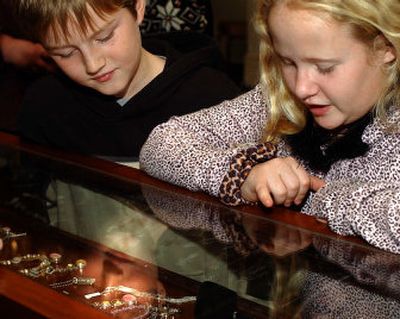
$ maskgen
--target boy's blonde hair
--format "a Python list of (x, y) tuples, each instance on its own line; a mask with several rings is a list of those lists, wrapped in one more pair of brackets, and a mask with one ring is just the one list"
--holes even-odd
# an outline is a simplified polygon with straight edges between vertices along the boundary
[(91, 14), (94, 13), (103, 18), (121, 8), (128, 8), (136, 19), (137, 16), (136, 7), (137, 0), (8, 0), (12, 2), (11, 6), (16, 20), (20, 24), (20, 28), (27, 38), (36, 42), (44, 43), (50, 31), (56, 41), (62, 38), (67, 38), (71, 35), (70, 22), (80, 31), (85, 34), (94, 27)]
[[(260, 0), (255, 21), (256, 29), (260, 37), (260, 81), (265, 91), (270, 117), (264, 134), (266, 140), (274, 140), (282, 135), (299, 133), (304, 127), (306, 122), (306, 111), (302, 103), (290, 93), (285, 83), (281, 72), (279, 59), (274, 51), (268, 23), (268, 17), (272, 7), (277, 4), (285, 4), (290, 7), (315, 11), (325, 15), (327, 14), (340, 23), (351, 25), (354, 37), (371, 47), (371, 55), (378, 46), (378, 36), (382, 35), (386, 46), (391, 46), (396, 56), (400, 50), (400, 0), (394, 0)], [(400, 109), (400, 62), (397, 57), (386, 69), (388, 81), (374, 109), (376, 116), (386, 123), (388, 108), (393, 105)]]

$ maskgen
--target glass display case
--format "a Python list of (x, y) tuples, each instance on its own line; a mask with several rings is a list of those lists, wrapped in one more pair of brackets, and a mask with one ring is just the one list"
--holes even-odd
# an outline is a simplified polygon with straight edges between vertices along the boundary
[(264, 209), (259, 207), (229, 208), (207, 195), (193, 193), (151, 178), (140, 171), (97, 159), (67, 154), (24, 144), (11, 135), (0, 134), (0, 308), (18, 318), (211, 318), (395, 318), (400, 315), (400, 257), (374, 248), (357, 239), (341, 237), (330, 232), (325, 225), (308, 216), (284, 208)]

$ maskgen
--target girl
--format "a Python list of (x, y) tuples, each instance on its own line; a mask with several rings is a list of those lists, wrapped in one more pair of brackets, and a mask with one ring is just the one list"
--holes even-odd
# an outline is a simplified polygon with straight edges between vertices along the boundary
[(286, 206), (298, 205), (303, 213), (326, 219), (333, 230), (343, 235), (359, 234), (378, 247), (400, 253), (400, 136), (397, 124), (400, 118), (400, 69), (397, 57), (400, 47), (400, 4), (398, 0), (377, 1), (371, 0), (260, 0), (256, 25), (260, 35), (261, 79), (258, 87), (236, 99), (190, 115), (174, 118), (154, 130), (141, 152), (141, 167), (151, 175), (196, 190), (202, 190), (219, 197), (227, 204), (259, 202), (268, 207), (282, 204)]

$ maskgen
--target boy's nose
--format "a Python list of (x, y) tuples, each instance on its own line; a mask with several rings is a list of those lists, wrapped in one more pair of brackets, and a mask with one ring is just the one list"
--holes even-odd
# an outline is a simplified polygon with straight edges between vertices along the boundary
[(319, 92), (319, 88), (318, 84), (311, 73), (305, 70), (298, 70), (296, 77), (295, 89), (295, 93), (298, 98), (303, 101), (310, 97), (315, 95)]
[(102, 70), (105, 65), (105, 61), (106, 62), (104, 57), (98, 54), (94, 53), (95, 54), (88, 54), (84, 56), (84, 61), (87, 74), (92, 75), (94, 75), (98, 73)]

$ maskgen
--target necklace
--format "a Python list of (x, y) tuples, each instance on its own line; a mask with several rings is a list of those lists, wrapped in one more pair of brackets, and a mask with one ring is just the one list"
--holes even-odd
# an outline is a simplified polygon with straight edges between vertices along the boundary
[(69, 280), (65, 281), (57, 282), (49, 284), (50, 287), (55, 289), (60, 288), (67, 287), (72, 285), (87, 286), (93, 285), (95, 282), (95, 278), (85, 277), (74, 277)]
[(147, 318), (148, 314), (152, 319), (174, 319), (176, 314), (177, 314), (181, 311), (176, 308), (165, 306), (160, 307), (143, 304), (137, 304), (135, 297), (132, 296), (128, 298), (129, 295), (125, 295), (120, 299), (106, 300), (93, 302), (91, 305), (96, 308), (111, 313), (112, 315), (116, 315), (123, 312), (134, 311), (145, 312), (139, 317), (135, 316), (135, 318)]

